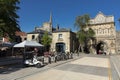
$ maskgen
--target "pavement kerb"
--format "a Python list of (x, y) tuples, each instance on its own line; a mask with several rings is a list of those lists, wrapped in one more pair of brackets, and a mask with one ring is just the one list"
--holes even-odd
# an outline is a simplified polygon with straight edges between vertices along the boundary
[[(53, 67), (55, 67), (69, 62), (79, 59), (81, 57), (76, 57), (78, 58), (70, 59), (69, 59), (65, 61), (61, 61), (57, 63), (57, 61)], [(52, 63), (50, 64), (47, 66), (52, 65)]]

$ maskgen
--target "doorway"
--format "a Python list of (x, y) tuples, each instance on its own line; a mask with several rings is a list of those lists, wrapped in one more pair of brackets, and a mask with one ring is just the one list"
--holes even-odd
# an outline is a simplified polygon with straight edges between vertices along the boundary
[(102, 53), (104, 50), (105, 43), (102, 41), (101, 41), (97, 44), (96, 49), (97, 54), (102, 54)]
[(65, 52), (65, 43), (56, 43), (56, 51), (59, 52)]

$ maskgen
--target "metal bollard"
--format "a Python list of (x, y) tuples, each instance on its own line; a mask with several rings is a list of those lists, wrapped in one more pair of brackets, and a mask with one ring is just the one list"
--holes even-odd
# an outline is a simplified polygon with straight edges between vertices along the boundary
[(48, 60), (49, 58), (49, 62), (51, 65), (51, 57), (49, 55)]

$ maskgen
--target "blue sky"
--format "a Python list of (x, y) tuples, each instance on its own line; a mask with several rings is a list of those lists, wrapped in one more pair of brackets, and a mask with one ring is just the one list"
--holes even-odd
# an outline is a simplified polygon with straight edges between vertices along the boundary
[(63, 27), (70, 28), (74, 31), (75, 29), (74, 24), (75, 20), (75, 16), (76, 17), (80, 15), (86, 14), (86, 13), (90, 15), (91, 18), (94, 18), (99, 11), (100, 11), (106, 15), (114, 15), (114, 17), (116, 25), (116, 29), (119, 30), (120, 30), (120, 25), (118, 21), (117, 21), (120, 16), (120, 0), (21, 0), (21, 2), (19, 6), (22, 9), (18, 10), (18, 15), (21, 17), (17, 20), (19, 20), (19, 24), (21, 28), (21, 30), (25, 32), (29, 32), (33, 31), (35, 26), (41, 26), (43, 22), (45, 22), (49, 21), (50, 12), (52, 12), (53, 24), (54, 28), (58, 23), (61, 28)]

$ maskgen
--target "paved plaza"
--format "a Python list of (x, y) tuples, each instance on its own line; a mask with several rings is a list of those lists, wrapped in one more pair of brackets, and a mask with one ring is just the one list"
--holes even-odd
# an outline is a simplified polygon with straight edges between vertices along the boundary
[[(27, 67), (27, 68), (22, 66), (22, 64), (10, 65), (6, 68), (0, 68), (0, 80), (115, 80), (111, 78), (113, 77), (114, 79), (114, 76), (116, 80), (119, 80), (119, 75), (117, 78), (116, 75), (112, 75), (112, 74), (116, 74), (118, 73), (112, 71), (115, 71), (114, 66), (115, 65), (111, 65), (111, 61), (109, 56), (101, 55), (85, 54), (81, 54), (78, 56), (74, 56), (74, 58), (72, 59), (61, 61), (60, 61), (56, 63), (52, 63), (45, 66), (41, 68), (31, 67)], [(113, 60), (117, 59), (113, 56), (114, 58), (115, 59), (111, 58)], [(112, 61), (113, 63), (115, 62), (113, 61)]]
[(110, 67), (109, 60), (107, 57), (91, 56), (85, 56), (87, 57), (83, 57), (77, 60), (69, 62), (70, 63), (63, 64), (58, 66), (45, 71), (41, 73), (33, 74), (35, 75), (28, 76), (22, 79), (25, 80), (109, 80), (111, 75), (110, 74), (109, 69), (110, 71)]

